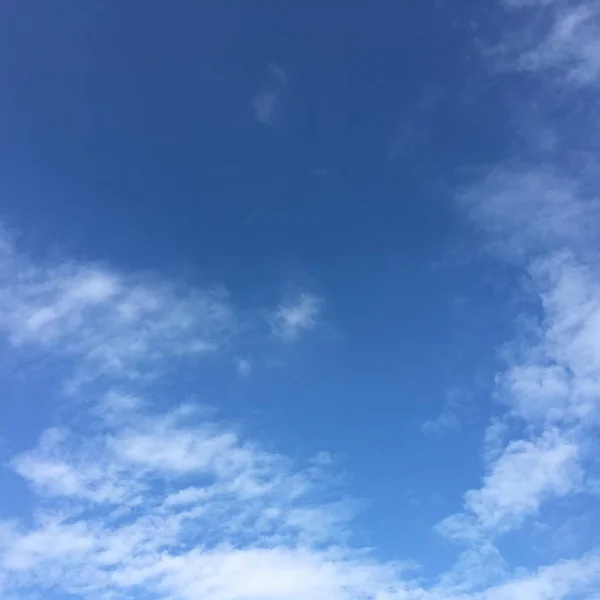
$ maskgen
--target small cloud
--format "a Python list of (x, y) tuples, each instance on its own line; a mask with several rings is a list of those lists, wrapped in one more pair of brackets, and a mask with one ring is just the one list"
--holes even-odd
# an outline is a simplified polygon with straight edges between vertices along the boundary
[(254, 96), (253, 103), (254, 112), (257, 119), (260, 123), (267, 125), (273, 125), (281, 110), (280, 101), (283, 90), (286, 85), (288, 80), (286, 72), (279, 66), (272, 64), (269, 67), (266, 79), (258, 93)]
[(465, 396), (457, 389), (450, 389), (447, 394), (443, 409), (436, 418), (426, 421), (421, 425), (421, 429), (424, 434), (434, 437), (442, 437), (449, 434), (458, 432), (461, 428), (461, 422), (456, 413), (459, 406), (465, 400)]
[(421, 427), (422, 433), (435, 437), (441, 437), (448, 434), (458, 432), (461, 428), (461, 423), (458, 417), (446, 407), (435, 419), (424, 422)]
[(278, 100), (278, 95), (274, 92), (263, 92), (254, 97), (254, 108), (256, 117), (262, 124), (271, 124), (272, 121), (277, 108)]
[(316, 466), (321, 467), (328, 467), (334, 464), (334, 459), (332, 454), (326, 451), (321, 451), (316, 454), (312, 459), (312, 463)]
[(237, 370), (239, 376), (243, 378), (248, 377), (252, 372), (253, 366), (250, 360), (242, 358), (238, 358), (236, 362), (236, 366)]
[(280, 305), (272, 316), (271, 321), (271, 331), (274, 336), (286, 342), (291, 342), (296, 341), (303, 332), (313, 329), (316, 325), (323, 306), (323, 300), (314, 294), (308, 293), (303, 293), (296, 297), (286, 299)]

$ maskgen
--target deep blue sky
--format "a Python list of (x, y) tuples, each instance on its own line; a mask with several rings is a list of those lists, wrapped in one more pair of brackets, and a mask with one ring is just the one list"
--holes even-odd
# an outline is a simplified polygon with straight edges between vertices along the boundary
[[(511, 10), (503, 3), (424, 1), (349, 1), (57, 2), (5, 0), (0, 11), (0, 217), (15, 239), (5, 294), (28, 308), (5, 304), (7, 344), (0, 390), (10, 401), (3, 410), (1, 434), (10, 455), (31, 448), (43, 429), (75, 419), (78, 432), (90, 405), (111, 388), (149, 395), (166, 412), (186, 400), (214, 407), (217, 415), (269, 449), (300, 461), (321, 451), (333, 455), (342, 496), (361, 499), (361, 517), (350, 536), (376, 549), (377, 561), (417, 559), (426, 578), (442, 574), (456, 562), (456, 547), (432, 530), (442, 519), (463, 509), (465, 491), (479, 488), (494, 466), (481, 447), (488, 427), (497, 417), (511, 433), (504, 439), (543, 444), (557, 425), (553, 420), (540, 434), (503, 395), (503, 373), (516, 364), (559, 359), (520, 354), (536, 330), (540, 305), (526, 281), (531, 264), (576, 240), (572, 219), (570, 180), (585, 171), (574, 148), (557, 144), (553, 127), (572, 122), (569, 106), (585, 121), (595, 78), (575, 90), (548, 93), (544, 59), (573, 72), (587, 57), (572, 41), (557, 43), (551, 29), (568, 15), (555, 5)], [(175, 281), (185, 287), (223, 286), (234, 304), (237, 322), (218, 351), (202, 361), (175, 366), (178, 350), (152, 382), (133, 383), (94, 374), (90, 390), (64, 393), (70, 361), (81, 361), (81, 344), (56, 333), (74, 308), (47, 282), (19, 292), (25, 261), (46, 273), (90, 265), (158, 286)], [(25, 318), (39, 292), (57, 323), (29, 351), (18, 337), (35, 326)], [(519, 534), (512, 532), (497, 543), (510, 568), (535, 566), (538, 549), (523, 552)], [(12, 473), (6, 473), (7, 517), (23, 502), (33, 512), (36, 500)], [(293, 332), (285, 310), (308, 293), (319, 308)], [(558, 188), (567, 200), (532, 232), (530, 228)], [(68, 336), (89, 335), (96, 312), (69, 320)], [(546, 191), (533, 183), (563, 162), (574, 169), (551, 180)], [(596, 31), (589, 15), (581, 23), (580, 41)], [(535, 537), (545, 524), (541, 517), (526, 534)], [(152, 322), (143, 320), (138, 327), (151, 332)], [(592, 143), (582, 134), (581, 150)]]

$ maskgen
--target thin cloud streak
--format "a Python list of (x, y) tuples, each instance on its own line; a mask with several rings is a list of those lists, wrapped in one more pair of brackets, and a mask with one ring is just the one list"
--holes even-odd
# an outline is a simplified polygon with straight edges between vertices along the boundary
[(260, 89), (253, 98), (253, 108), (256, 119), (263, 125), (274, 125), (281, 116), (281, 98), (288, 81), (287, 73), (280, 67), (272, 63), (268, 69), (266, 78)]

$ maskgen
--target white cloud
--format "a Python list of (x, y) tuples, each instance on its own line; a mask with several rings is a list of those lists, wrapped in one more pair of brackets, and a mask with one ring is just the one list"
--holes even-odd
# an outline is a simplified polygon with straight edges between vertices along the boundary
[(459, 431), (461, 427), (461, 423), (457, 415), (452, 412), (448, 409), (444, 409), (435, 419), (429, 420), (423, 423), (421, 427), (422, 430), (425, 434), (438, 437)]
[[(19, 351), (44, 349), (51, 356), (69, 356), (77, 371), (94, 381), (93, 393), (81, 386), (83, 416), (74, 427), (46, 430), (36, 447), (12, 458), (11, 467), (31, 486), (36, 510), (29, 520), (0, 523), (0, 593), (3, 598), (25, 598), (32, 594), (69, 594), (94, 600), (145, 596), (181, 600), (264, 600), (298, 600), (309, 597), (319, 600), (483, 600), (546, 590), (549, 576), (562, 593), (538, 598), (561, 598), (584, 587), (572, 575), (577, 569), (587, 580), (588, 557), (562, 570), (560, 565), (514, 580), (491, 545), (475, 545), (463, 552), (455, 568), (432, 587), (403, 575), (402, 563), (378, 562), (370, 550), (352, 544), (354, 503), (341, 496), (334, 500), (327, 483), (332, 460), (324, 453), (302, 467), (243, 438), (231, 428), (203, 419), (202, 414), (186, 405), (166, 413), (156, 413), (138, 385), (140, 376), (162, 374), (166, 362), (186, 354), (195, 355), (195, 343), (208, 340), (216, 347), (230, 342), (238, 322), (226, 298), (207, 292), (141, 281), (89, 265), (32, 266), (10, 250), (10, 258), (1, 262), (2, 272), (1, 302), (11, 309), (5, 313), (1, 328)], [(569, 493), (578, 487), (577, 448), (564, 438), (549, 435), (530, 442), (514, 442), (492, 462), (482, 488), (467, 494), (465, 514), (453, 519), (463, 529), (499, 528), (533, 512), (544, 497)], [(323, 301), (311, 294), (287, 298), (270, 317), (273, 335), (290, 342), (317, 325)], [(588, 362), (584, 335), (570, 354), (583, 369)], [(95, 345), (103, 346), (102, 356), (118, 354), (122, 364), (117, 367), (96, 355)], [(138, 328), (145, 329), (138, 344), (130, 345)], [(488, 588), (499, 580), (505, 581), (504, 587)]]
[(512, 528), (519, 525), (523, 518), (537, 512), (542, 501), (548, 496), (562, 496), (576, 491), (581, 483), (582, 475), (578, 462), (578, 446), (561, 439), (555, 432), (545, 434), (533, 441), (520, 440), (511, 442), (500, 457), (491, 465), (489, 473), (485, 476), (483, 488), (467, 492), (465, 499), (466, 509), (476, 515), (478, 523), (486, 530)]
[(440, 532), (455, 540), (476, 541), (502, 533), (520, 526), (524, 519), (537, 513), (543, 501), (551, 497), (561, 497), (579, 490), (582, 482), (582, 471), (578, 461), (579, 447), (562, 439), (553, 431), (533, 441), (519, 440), (511, 442), (497, 459), (491, 463), (481, 488), (468, 491), (465, 495), (465, 513), (451, 516), (441, 522), (438, 528)]
[(159, 371), (167, 359), (192, 358), (220, 349), (236, 331), (236, 318), (225, 291), (215, 287), (196, 289), (151, 281), (147, 278), (117, 274), (99, 266), (70, 263), (59, 263), (40, 266), (32, 264), (10, 247), (0, 258), (0, 328), (6, 332), (13, 346), (25, 349), (35, 347), (79, 361), (73, 384), (79, 384), (102, 375), (132, 380)]
[[(536, 309), (518, 317), (517, 323), (525, 323), (505, 353), (506, 368), (497, 375), (497, 397), (509, 410), (487, 428), (484, 450), (487, 472), (480, 487), (465, 493), (464, 511), (446, 518), (437, 528), (449, 538), (468, 544), (466, 552), (476, 554), (497, 536), (520, 527), (526, 519), (538, 514), (544, 503), (589, 490), (596, 470), (591, 455), (600, 415), (600, 406), (597, 401), (600, 385), (600, 274), (597, 251), (600, 236), (600, 200), (590, 177), (590, 156), (577, 146), (576, 132), (567, 132), (562, 122), (541, 123), (542, 128), (553, 132), (552, 148), (545, 151), (543, 162), (532, 162), (532, 155), (540, 157), (538, 141), (527, 139), (526, 159), (514, 154), (509, 162), (490, 167), (483, 176), (461, 192), (459, 202), (485, 236), (487, 247), (522, 269), (527, 278), (523, 293)], [(600, 73), (597, 49), (599, 4), (533, 0), (504, 1), (526, 19), (527, 35), (506, 34), (503, 49), (513, 60), (504, 65), (510, 70), (535, 72), (544, 84), (562, 83), (570, 95), (561, 110), (586, 111), (575, 95), (582, 85), (596, 85)], [(576, 563), (563, 570), (560, 565), (487, 591), (485, 598), (547, 598), (568, 596), (561, 584), (549, 583), (552, 572), (568, 579), (571, 566), (576, 572), (583, 563)], [(591, 132), (597, 130), (597, 121), (592, 113), (586, 121)], [(594, 565), (598, 557), (589, 555), (583, 562)], [(536, 95), (533, 102), (555, 107)], [(493, 560), (483, 571), (494, 572)]]
[(600, 557), (595, 554), (589, 554), (578, 560), (562, 561), (549, 567), (542, 568), (534, 575), (524, 575), (502, 585), (487, 591), (484, 596), (486, 600), (551, 600), (570, 597), (582, 597), (589, 598), (588, 594), (596, 590), (600, 579)]
[(512, 9), (521, 11), (527, 29), (522, 31), (521, 35), (513, 37), (501, 50), (502, 55), (510, 57), (508, 61), (509, 68), (532, 72), (544, 78), (545, 82), (549, 78), (563, 85), (568, 84), (578, 86), (596, 84), (600, 78), (600, 2), (596, 0), (578, 0), (571, 2), (563, 2), (556, 0), (503, 0), (504, 4)]
[(312, 329), (316, 326), (324, 304), (322, 299), (314, 294), (308, 293), (304, 293), (296, 296), (286, 298), (271, 317), (270, 321), (272, 334), (278, 338), (286, 342), (293, 342), (304, 332)]
[(472, 218), (490, 237), (492, 246), (513, 256), (530, 257), (532, 253), (547, 252), (566, 247), (579, 248), (600, 236), (597, 226), (600, 221), (600, 201), (596, 198), (585, 194), (580, 184), (551, 165), (531, 165), (523, 164), (518, 166), (501, 166), (492, 168), (481, 180), (468, 187), (460, 197), (460, 201)]
[[(583, 490), (591, 466), (584, 451), (589, 439), (586, 431), (599, 423), (600, 407), (596, 401), (600, 388), (600, 280), (592, 249), (600, 221), (597, 200), (582, 191), (583, 186), (561, 173), (559, 167), (523, 165), (517, 168), (495, 168), (460, 198), (474, 221), (486, 231), (495, 245), (523, 265), (529, 277), (526, 294), (537, 301), (539, 313), (522, 333), (508, 355), (507, 369), (497, 375), (497, 396), (508, 406), (510, 418), (527, 426), (534, 437), (521, 439), (510, 426), (511, 420), (497, 420), (488, 433), (485, 451), (489, 469), (481, 488), (466, 493), (464, 513), (451, 516), (440, 524), (440, 530), (450, 537), (478, 545), (487, 536), (500, 534), (520, 526), (524, 519), (537, 513), (544, 502)], [(504, 445), (500, 438), (509, 439), (516, 438)]]
[[(267, 453), (255, 445), (241, 442), (236, 434), (214, 424), (191, 425), (189, 410), (160, 415), (136, 414), (135, 424), (98, 423), (95, 428), (104, 432), (80, 438), (51, 430), (43, 436), (37, 449), (13, 459), (18, 472), (30, 480), (42, 497), (46, 514), (39, 525), (23, 531), (5, 527), (0, 552), (0, 569), (7, 592), (26, 593), (29, 588), (42, 592), (54, 586), (67, 593), (100, 599), (112, 594), (122, 597), (147, 589), (175, 599), (194, 600), (199, 597), (217, 600), (266, 598), (287, 599), (310, 597), (332, 600), (380, 594), (391, 587), (404, 585), (395, 578), (393, 565), (385, 566), (336, 542), (344, 537), (351, 514), (343, 502), (332, 505), (318, 497), (322, 493), (318, 466), (296, 471), (284, 457)], [(115, 518), (106, 502), (126, 502)], [(104, 490), (125, 489), (121, 496), (100, 493)], [(137, 502), (124, 501), (133, 491), (141, 496)], [(47, 465), (61, 463), (61, 469), (44, 470)], [(195, 487), (187, 487), (193, 475)], [(52, 477), (66, 474), (65, 480)]]
[(515, 413), (531, 423), (558, 423), (574, 425), (586, 421), (590, 424), (597, 423), (599, 410), (597, 399), (600, 389), (600, 274), (590, 265), (583, 264), (570, 253), (553, 253), (534, 262), (529, 270), (543, 310), (538, 329), (538, 335), (527, 345), (519, 358), (499, 379), (501, 397), (511, 405)]
[[(66, 384), (69, 391), (76, 392), (84, 385), (102, 378), (113, 383), (152, 381), (177, 364), (191, 365), (232, 345), (243, 331), (264, 329), (264, 323), (255, 324), (244, 321), (223, 287), (218, 285), (193, 287), (183, 282), (174, 283), (162, 281), (147, 275), (122, 273), (100, 265), (56, 261), (40, 265), (32, 263), (5, 238), (0, 238), (0, 332), (5, 334), (12, 349), (25, 353), (37, 352), (37, 356), (50, 361), (60, 358), (62, 365), (74, 369)], [(288, 342), (315, 326), (323, 302), (312, 293), (286, 299), (272, 314), (271, 333)], [(254, 365), (248, 358), (237, 358), (235, 365), (241, 377), (249, 375)]]
[[(533, 164), (515, 159), (511, 165), (496, 166), (463, 194), (462, 203), (495, 246), (525, 265), (541, 307), (536, 331), (526, 333), (498, 379), (498, 394), (511, 416), (496, 418), (487, 430), (485, 445), (486, 472), (480, 486), (465, 493), (463, 511), (444, 520), (438, 528), (451, 538), (467, 544), (454, 567), (431, 586), (425, 579), (407, 579), (398, 565), (378, 560), (373, 552), (353, 544), (352, 501), (332, 500), (325, 473), (328, 460), (301, 468), (286, 457), (267, 451), (224, 424), (208, 423), (188, 408), (157, 415), (138, 382), (164, 374), (178, 358), (192, 359), (233, 345), (240, 321), (226, 293), (218, 287), (194, 289), (115, 272), (105, 267), (78, 263), (35, 265), (23, 258), (0, 235), (0, 327), (14, 350), (43, 349), (50, 357), (68, 357), (74, 366), (79, 394), (94, 408), (73, 428), (47, 430), (36, 447), (13, 458), (12, 468), (31, 485), (34, 512), (22, 521), (0, 522), (0, 596), (12, 599), (53, 593), (93, 599), (152, 597), (174, 600), (300, 600), (546, 600), (588, 598), (600, 592), (600, 559), (593, 553), (528, 572), (511, 573), (493, 540), (538, 513), (545, 502), (580, 492), (592, 482), (587, 447), (598, 419), (599, 290), (597, 265), (587, 261), (598, 237), (599, 207), (594, 187), (577, 175), (585, 169), (565, 170), (561, 164)], [(513, 67), (579, 86), (597, 81), (595, 2), (588, 5), (512, 0), (513, 7), (544, 5), (550, 25), (515, 48)], [(272, 336), (290, 343), (318, 325), (324, 302), (312, 293), (287, 298), (268, 318)], [(255, 117), (263, 124), (277, 123), (287, 79), (284, 72), (274, 66), (254, 100)], [(425, 429), (452, 426), (453, 411), (445, 411)], [(97, 383), (93, 397), (81, 383)], [(241, 360), (235, 364), (242, 375), (247, 366)], [(233, 348), (233, 357), (248, 350)]]
[(535, 46), (524, 52), (521, 56), (518, 63), (520, 68), (536, 72), (553, 71), (570, 81), (581, 84), (587, 84), (597, 82), (600, 75), (600, 27), (598, 20), (600, 13), (600, 4), (596, 2), (581, 3), (557, 9), (552, 24), (544, 38)]

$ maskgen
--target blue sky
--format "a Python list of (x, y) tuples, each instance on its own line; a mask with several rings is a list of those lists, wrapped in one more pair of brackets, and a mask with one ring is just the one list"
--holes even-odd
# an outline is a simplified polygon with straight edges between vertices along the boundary
[(0, 595), (6, 599), (257, 600), (597, 600), (600, 596), (600, 448), (600, 292), (598, 168), (600, 57), (599, 1), (531, 0), (318, 3), (206, 1), (201, 3), (7, 2), (0, 10)]

